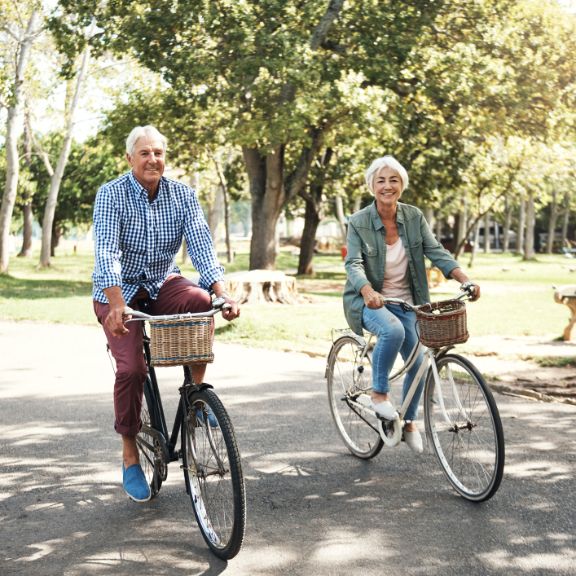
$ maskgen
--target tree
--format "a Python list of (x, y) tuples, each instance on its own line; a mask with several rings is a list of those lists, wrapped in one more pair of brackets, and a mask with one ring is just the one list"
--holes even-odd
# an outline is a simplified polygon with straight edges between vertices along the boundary
[(46, 203), (42, 225), (42, 241), (40, 259), (40, 267), (50, 267), (50, 258), (52, 254), (52, 244), (53, 224), (60, 187), (72, 145), (74, 115), (77, 107), (88, 64), (90, 48), (88, 44), (84, 49), (79, 68), (75, 75), (70, 101), (66, 111), (65, 130), (62, 146), (55, 169), (52, 165), (47, 155), (43, 153), (46, 169), (50, 176), (50, 188)]
[[(175, 3), (169, 0), (143, 1), (136, 6), (127, 0), (111, 2), (61, 0), (62, 14), (74, 14), (75, 21), (63, 18), (52, 21), (63, 50), (77, 54), (85, 41), (76, 32), (95, 17), (102, 32), (92, 40), (96, 49), (130, 53), (151, 70), (161, 74), (171, 104), (168, 117), (178, 128), (177, 139), (198, 144), (207, 135), (241, 149), (251, 194), (253, 230), (250, 267), (272, 267), (276, 256), (275, 232), (278, 216), (294, 199), (308, 191), (314, 164), (330, 148), (338, 162), (346, 155), (341, 153), (357, 136), (358, 123), (369, 134), (362, 158), (393, 152), (408, 168), (413, 182), (405, 198), (444, 213), (462, 200), (463, 174), (492, 137), (551, 135), (560, 122), (556, 110), (573, 104), (574, 68), (570, 54), (575, 49), (573, 20), (559, 18), (558, 7), (550, 0), (421, 1), (408, 3), (397, 0), (336, 1), (301, 3), (290, 0), (200, 2)], [(371, 115), (363, 103), (366, 95), (373, 95)]]
[(1, 39), (11, 45), (14, 64), (13, 71), (8, 91), (6, 104), (7, 112), (5, 149), (6, 153), (6, 172), (5, 187), (0, 210), (0, 273), (7, 272), (9, 264), (9, 238), (10, 228), (17, 192), (20, 167), (19, 163), (18, 142), (23, 130), (24, 83), (32, 45), (42, 30), (41, 8), (38, 2), (34, 2), (25, 10), (3, 1), (0, 5), (0, 27)]
[[(91, 224), (94, 200), (98, 189), (103, 183), (117, 176), (121, 169), (122, 158), (114, 154), (111, 145), (100, 136), (96, 136), (82, 143), (73, 142), (71, 148), (65, 176), (62, 181), (51, 230), (51, 255), (53, 255), (61, 235), (76, 227), (87, 229)], [(48, 173), (43, 159), (38, 155), (33, 155), (31, 162), (29, 177), (38, 191), (33, 197), (33, 212), (40, 215), (44, 213), (50, 187), (51, 177)], [(44, 136), (38, 144), (47, 156), (57, 158), (62, 148), (62, 133), (57, 132)]]
[[(350, 76), (356, 75), (358, 85), (365, 81), (393, 84), (408, 52), (418, 40), (419, 30), (428, 24), (441, 3), (422, 0), (400, 10), (395, 0), (354, 2), (332, 0), (324, 4), (277, 1), (239, 3), (231, 0), (214, 3), (192, 1), (185, 4), (161, 0), (141, 3), (136, 7), (126, 0), (107, 4), (66, 0), (61, 4), (63, 10), (74, 12), (81, 24), (93, 13), (103, 31), (98, 40), (100, 46), (111, 46), (119, 52), (132, 52), (143, 65), (160, 73), (180, 99), (208, 109), (220, 109), (220, 115), (211, 122), (226, 127), (228, 142), (241, 146), (252, 200), (252, 235), (250, 268), (273, 268), (276, 255), (275, 231), (278, 218), (285, 206), (304, 189), (314, 159), (320, 154), (325, 139), (337, 122), (346, 119), (339, 112), (354, 109), (355, 104), (343, 90)], [(55, 23), (65, 48), (78, 47), (72, 30), (60, 21)], [(394, 28), (394, 35), (382, 32)]]

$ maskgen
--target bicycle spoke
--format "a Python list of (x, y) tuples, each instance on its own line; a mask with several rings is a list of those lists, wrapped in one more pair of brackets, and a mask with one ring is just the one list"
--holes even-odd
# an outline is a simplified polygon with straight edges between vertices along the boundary
[(504, 461), (504, 448), (502, 428), (496, 405), (488, 388), (477, 370), (464, 358), (452, 354), (443, 357), (437, 361), (437, 377), (432, 372), (427, 379), (425, 398), (425, 416), (428, 433), (440, 462), (449, 480), (460, 494), (473, 501), (482, 501), (491, 497), (497, 490), (502, 477)]
[(376, 419), (372, 417), (373, 423), (362, 411), (357, 409), (352, 403), (359, 395), (369, 393), (371, 389), (371, 371), (370, 358), (364, 354), (364, 349), (354, 337), (345, 336), (338, 339), (334, 344), (329, 357), (327, 372), (327, 384), (331, 411), (338, 430), (348, 449), (355, 455), (361, 458), (372, 458), (381, 450), (383, 443), (376, 427)]
[(231, 423), (222, 405), (213, 392), (208, 390), (191, 394), (194, 399), (183, 423), (183, 448), (184, 472), (196, 518), (206, 542), (218, 556), (228, 559), (236, 555), (240, 548), (244, 534), (245, 520), (245, 504), (244, 487), (240, 462)]

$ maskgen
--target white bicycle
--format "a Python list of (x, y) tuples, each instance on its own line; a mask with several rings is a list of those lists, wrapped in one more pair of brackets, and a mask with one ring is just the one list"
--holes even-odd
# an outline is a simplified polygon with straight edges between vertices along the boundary
[(503, 474), (505, 455), (504, 434), (497, 406), (491, 391), (477, 368), (467, 358), (451, 352), (453, 345), (464, 341), (468, 338), (464, 300), (470, 295), (463, 291), (453, 299), (420, 306), (414, 306), (400, 299), (387, 299), (386, 304), (399, 305), (416, 313), (419, 333), (419, 343), (405, 363), (390, 375), (391, 391), (414, 364), (421, 350), (424, 354), (424, 359), (401, 406), (397, 408), (398, 415), (393, 421), (382, 418), (369, 407), (372, 384), (371, 357), (375, 337), (371, 334), (365, 339), (348, 330), (335, 339), (327, 360), (326, 374), (330, 407), (337, 428), (345, 444), (354, 455), (363, 459), (374, 458), (384, 446), (395, 447), (402, 441), (405, 413), (421, 379), (425, 378), (423, 413), (427, 441), (431, 443), (442, 468), (451, 484), (462, 497), (474, 502), (482, 502), (492, 497), (499, 488)]

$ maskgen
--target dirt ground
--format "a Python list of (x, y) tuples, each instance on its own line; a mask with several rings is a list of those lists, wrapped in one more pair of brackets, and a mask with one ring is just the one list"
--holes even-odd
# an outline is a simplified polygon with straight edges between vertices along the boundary
[(478, 367), (490, 383), (492, 387), (500, 392), (528, 397), (543, 401), (559, 401), (576, 405), (576, 369), (572, 367), (542, 367), (536, 359), (553, 357), (566, 358), (574, 357), (576, 363), (576, 342), (555, 341), (554, 337), (514, 337), (486, 336), (470, 338), (472, 339), (460, 348)]

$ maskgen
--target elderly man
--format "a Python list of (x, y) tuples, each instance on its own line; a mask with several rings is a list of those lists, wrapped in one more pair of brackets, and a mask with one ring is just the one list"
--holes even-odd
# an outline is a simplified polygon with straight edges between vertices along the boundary
[[(95, 313), (105, 332), (111, 352), (116, 362), (114, 393), (115, 429), (123, 438), (123, 487), (131, 499), (140, 502), (149, 500), (151, 493), (140, 464), (136, 438), (141, 426), (140, 416), (146, 370), (142, 349), (142, 328), (139, 322), (132, 323), (128, 329), (124, 323), (124, 310), (126, 305), (136, 308), (142, 299), (148, 300), (150, 313), (154, 315), (205, 311), (211, 308), (211, 294), (224, 298), (232, 306), (223, 312), (224, 319), (231, 320), (239, 316), (239, 306), (224, 292), (223, 271), (217, 260), (210, 233), (193, 188), (163, 176), (167, 142), (166, 138), (152, 125), (132, 129), (126, 141), (126, 158), (132, 169), (118, 178), (103, 185), (97, 193), (94, 210), (95, 262), (93, 277), (93, 301)], [(174, 260), (184, 238), (192, 263), (200, 275), (199, 286), (183, 277)], [(194, 365), (191, 375), (197, 384), (203, 381), (206, 365)]]

